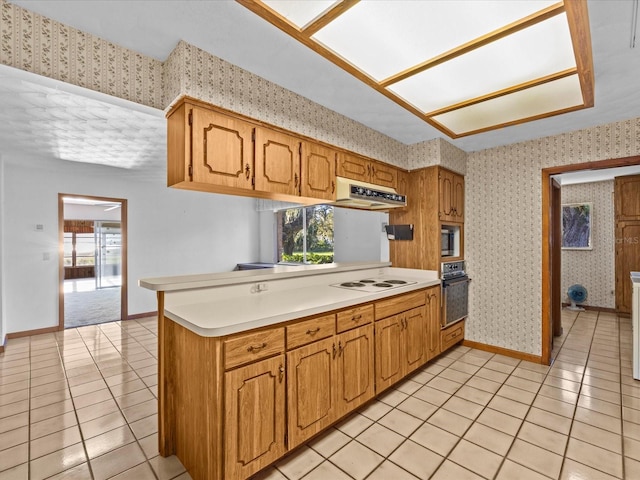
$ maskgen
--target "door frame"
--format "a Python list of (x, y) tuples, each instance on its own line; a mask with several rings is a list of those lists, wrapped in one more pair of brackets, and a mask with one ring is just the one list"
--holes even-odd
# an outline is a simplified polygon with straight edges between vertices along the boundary
[(58, 313), (59, 319), (58, 326), (58, 330), (64, 330), (64, 198), (81, 198), (116, 203), (120, 203), (121, 207), (120, 221), (121, 225), (121, 275), (122, 279), (120, 305), (120, 319), (125, 321), (128, 317), (128, 311), (127, 294), (128, 290), (127, 231), (127, 201), (126, 199), (88, 195), (58, 193), (58, 263), (59, 267), (58, 294)]
[(552, 213), (553, 203), (552, 199), (551, 176), (564, 173), (585, 170), (596, 170), (636, 165), (640, 165), (640, 155), (613, 159), (543, 168), (541, 173), (542, 181), (542, 291), (541, 299), (542, 307), (541, 329), (542, 345), (541, 363), (548, 365), (550, 361), (553, 330), (551, 310), (554, 286), (551, 281), (554, 265), (559, 266), (560, 262), (553, 262), (552, 248), (553, 234)]

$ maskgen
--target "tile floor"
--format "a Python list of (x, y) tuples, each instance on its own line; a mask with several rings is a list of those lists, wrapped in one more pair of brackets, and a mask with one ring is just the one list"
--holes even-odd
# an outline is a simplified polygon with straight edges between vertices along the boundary
[[(254, 478), (262, 480), (421, 479), (583, 479), (640, 478), (640, 383), (631, 378), (631, 321), (608, 314), (564, 312), (564, 335), (558, 339), (554, 366), (548, 367), (458, 346), (328, 431)], [(157, 456), (156, 358), (156, 327), (155, 318), (71, 329), (58, 333), (9, 340), (4, 354), (0, 354), (0, 479), (72, 478), (77, 479), (189, 479), (176, 457), (164, 458)]]

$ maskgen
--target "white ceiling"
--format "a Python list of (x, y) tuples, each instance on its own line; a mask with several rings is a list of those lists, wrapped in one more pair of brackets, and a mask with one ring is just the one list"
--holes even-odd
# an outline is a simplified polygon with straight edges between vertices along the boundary
[[(233, 1), (163, 0), (96, 0), (81, 2), (73, 0), (13, 0), (15, 4), (157, 59), (164, 60), (181, 39), (400, 141), (409, 144), (441, 137), (441, 133)], [(165, 148), (161, 140), (165, 134), (164, 116), (162, 112), (27, 74), (5, 67), (0, 70), (0, 154), (19, 151), (26, 156), (52, 157), (140, 169), (157, 168), (159, 159), (164, 164)], [(637, 80), (640, 76), (640, 46), (630, 49), (633, 0), (588, 0), (595, 75), (595, 107), (533, 122), (449, 141), (463, 150), (473, 151), (560, 133), (640, 116), (640, 96), (637, 92)]]

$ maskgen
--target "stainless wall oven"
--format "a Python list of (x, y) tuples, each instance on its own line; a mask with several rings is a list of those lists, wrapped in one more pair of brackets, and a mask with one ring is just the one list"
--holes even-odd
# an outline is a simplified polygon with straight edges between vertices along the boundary
[(442, 328), (445, 328), (467, 317), (468, 313), (468, 294), (469, 284), (471, 280), (466, 274), (464, 261), (450, 262), (442, 263), (442, 269), (441, 273), (442, 281), (442, 293), (443, 302), (441, 320)]

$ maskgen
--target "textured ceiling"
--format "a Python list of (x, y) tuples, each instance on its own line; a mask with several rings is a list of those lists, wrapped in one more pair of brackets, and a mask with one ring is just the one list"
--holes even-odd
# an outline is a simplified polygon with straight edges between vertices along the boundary
[[(256, 16), (234, 1), (197, 1), (95, 0), (83, 2), (72, 0), (13, 0), (18, 5), (157, 59), (164, 60), (180, 39), (192, 44), (404, 143), (410, 144), (443, 136), (438, 131)], [(68, 88), (63, 96), (54, 85), (50, 94), (39, 81), (20, 78), (15, 82), (8, 70), (0, 70), (0, 143), (0, 153), (11, 151), (117, 166), (133, 169), (143, 169), (165, 164), (163, 113)], [(640, 76), (640, 46), (630, 49), (632, 0), (588, 0), (591, 27), (596, 89), (595, 107), (551, 118), (449, 141), (463, 150), (473, 151), (561, 133), (625, 119), (640, 117), (640, 96), (637, 92), (637, 80)]]
[(55, 81), (0, 65), (0, 142), (2, 154), (10, 155), (18, 153), (35, 158), (55, 158), (63, 160), (96, 164), (133, 170), (159, 170), (164, 177), (166, 157), (166, 127), (164, 112)]

